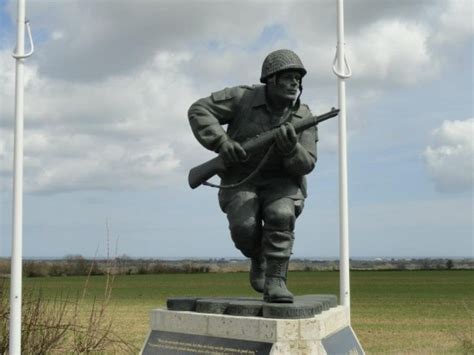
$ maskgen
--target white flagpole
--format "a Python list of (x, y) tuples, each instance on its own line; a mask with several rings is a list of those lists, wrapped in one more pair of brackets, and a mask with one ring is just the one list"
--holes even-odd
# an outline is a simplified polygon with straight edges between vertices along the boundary
[[(24, 119), (24, 59), (32, 54), (34, 49), (29, 25), (25, 20), (25, 0), (18, 0), (17, 39), (17, 45), (13, 56), (16, 61), (15, 104), (14, 160), (13, 201), (13, 227), (11, 261), (10, 307), (10, 317), (9, 350), (9, 354), (13, 355), (17, 355), (21, 354), (21, 333), (22, 279), (22, 237), (23, 215), (23, 141)], [(31, 48), (29, 53), (25, 54), (25, 23), (28, 30)]]
[(340, 220), (340, 303), (348, 308), (350, 313), (350, 283), (349, 272), (350, 268), (349, 261), (349, 244), (348, 221), (348, 195), (347, 172), (347, 139), (346, 134), (347, 130), (346, 121), (346, 105), (345, 80), (351, 76), (351, 71), (349, 66), (345, 57), (344, 26), (344, 19), (343, 0), (337, 0), (337, 50), (334, 62), (333, 69), (338, 78), (339, 114), (339, 166)]

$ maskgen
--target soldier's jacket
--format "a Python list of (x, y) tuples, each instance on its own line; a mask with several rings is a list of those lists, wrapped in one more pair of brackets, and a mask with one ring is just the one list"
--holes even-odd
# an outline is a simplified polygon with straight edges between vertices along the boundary
[[(240, 143), (261, 133), (279, 126), (285, 118), (272, 114), (267, 104), (264, 85), (256, 86), (241, 86), (225, 89), (214, 93), (209, 97), (198, 100), (189, 108), (188, 115), (193, 133), (201, 144), (208, 149), (218, 152), (220, 145), (230, 138)], [(298, 143), (295, 150), (289, 156), (284, 156), (275, 148), (267, 162), (252, 182), (257, 183), (281, 178), (290, 179), (299, 187), (299, 191), (291, 193), (293, 198), (300, 199), (306, 197), (306, 183), (302, 177), (313, 170), (316, 160), (317, 127), (313, 127), (298, 134)], [(251, 154), (246, 162), (230, 168), (222, 177), (222, 183), (226, 184), (238, 182), (251, 173), (267, 152), (263, 151)], [(287, 120), (292, 122), (312, 115), (308, 107), (303, 104), (298, 104), (291, 115)], [(221, 126), (227, 124), (227, 131)]]

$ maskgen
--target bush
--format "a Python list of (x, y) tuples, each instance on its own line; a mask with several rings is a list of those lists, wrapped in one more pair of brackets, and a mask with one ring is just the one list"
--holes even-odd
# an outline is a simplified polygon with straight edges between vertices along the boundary
[(0, 259), (0, 276), (2, 275), (6, 275), (10, 274), (10, 265), (11, 267), (10, 260), (8, 259)]
[[(30, 290), (24, 293), (22, 299), (22, 354), (47, 354), (54, 352), (75, 353), (73, 354), (110, 351), (114, 353), (135, 353), (139, 350), (123, 340), (112, 331), (112, 321), (108, 313), (108, 306), (111, 298), (113, 281), (113, 276), (109, 275), (105, 286), (105, 297), (100, 301), (95, 300), (92, 304), (85, 302), (83, 297), (77, 296), (73, 298), (60, 295), (51, 300), (45, 299), (41, 290)], [(9, 322), (10, 314), (8, 286), (5, 279), (0, 279), (0, 354), (7, 354), (9, 347)], [(83, 291), (84, 295), (87, 288), (87, 280)]]
[(49, 268), (50, 270), (49, 265), (43, 262), (42, 262), (27, 261), (23, 263), (23, 275), (27, 277), (39, 277), (48, 276), (50, 273)]

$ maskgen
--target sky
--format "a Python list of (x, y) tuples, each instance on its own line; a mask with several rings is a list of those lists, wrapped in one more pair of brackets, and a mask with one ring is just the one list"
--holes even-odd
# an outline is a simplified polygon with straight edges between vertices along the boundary
[[(26, 6), (35, 44), (35, 54), (25, 62), (25, 175), (23, 253), (25, 257), (61, 257), (77, 253), (85, 256), (126, 255), (133, 257), (240, 257), (229, 236), (226, 218), (217, 205), (217, 191), (204, 186), (192, 191), (186, 183), (189, 169), (215, 156), (196, 142), (187, 121), (187, 110), (194, 101), (226, 87), (258, 83), (262, 63), (267, 53), (284, 47), (296, 51), (307, 69), (302, 100), (318, 115), (337, 105), (337, 80), (331, 69), (336, 47), (336, 0), (304, 1), (93, 0), (29, 1)], [(345, 2), (346, 53), (354, 75), (347, 82), (349, 217), (350, 256), (358, 257), (474, 257), (473, 210), (474, 160), (473, 64), (474, 54), (473, 3), (469, 0), (360, 0)], [(318, 161), (315, 170), (308, 176), (309, 192), (302, 215), (297, 219), (294, 257), (337, 258), (339, 253), (338, 133), (336, 118), (319, 125)], [(0, 256), (11, 255), (15, 60), (10, 56), (16, 44), (16, 1), (0, 0)]]

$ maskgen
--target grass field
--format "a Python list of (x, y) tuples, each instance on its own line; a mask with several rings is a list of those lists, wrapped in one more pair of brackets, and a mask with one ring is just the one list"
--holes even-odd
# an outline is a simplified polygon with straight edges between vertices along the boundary
[[(474, 349), (467, 350), (473, 340), (474, 326), (474, 271), (361, 271), (351, 273), (352, 310), (352, 325), (367, 353), (418, 354), (474, 353)], [(114, 330), (138, 348), (142, 345), (148, 330), (148, 314), (151, 309), (165, 306), (166, 297), (189, 296), (258, 296), (248, 286), (247, 273), (217, 274), (172, 274), (117, 276), (114, 281), (110, 312), (114, 319)], [(329, 293), (338, 294), (339, 274), (335, 272), (292, 272), (289, 276), (289, 286), (295, 295), (321, 293)], [(82, 277), (25, 278), (25, 287), (41, 288), (45, 297), (56, 295), (60, 291), (72, 293), (82, 292), (86, 278)], [(93, 276), (88, 282), (86, 301), (92, 302), (95, 296), (99, 298), (104, 294), (105, 276)]]

